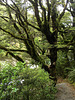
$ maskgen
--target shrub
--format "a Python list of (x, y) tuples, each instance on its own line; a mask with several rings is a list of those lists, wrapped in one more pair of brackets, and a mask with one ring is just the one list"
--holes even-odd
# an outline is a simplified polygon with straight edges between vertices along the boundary
[(17, 66), (14, 67), (10, 65), (8, 66), (7, 66), (0, 71), (0, 96), (1, 94), (0, 99), (3, 100), (54, 100), (54, 96), (55, 92), (56, 89), (52, 86), (53, 82), (53, 81), (49, 79), (49, 76), (47, 72), (46, 72), (42, 69), (38, 68), (32, 69), (28, 66), (27, 66), (22, 63), (18, 62)]
[(71, 69), (70, 63), (68, 57), (67, 56), (67, 52), (65, 51), (61, 52), (63, 51), (58, 51), (58, 54), (56, 66), (57, 75), (62, 77), (65, 78), (67, 77), (69, 72)]
[(69, 79), (71, 83), (75, 83), (75, 69), (74, 69), (69, 73), (68, 78)]

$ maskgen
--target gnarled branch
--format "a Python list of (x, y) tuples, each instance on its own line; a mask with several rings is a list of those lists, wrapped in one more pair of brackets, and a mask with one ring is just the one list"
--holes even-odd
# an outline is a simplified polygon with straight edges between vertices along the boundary
[(0, 27), (0, 31), (1, 30), (7, 33), (16, 39), (23, 40), (25, 40), (25, 38), (21, 38), (17, 36), (16, 36), (10, 32), (5, 30), (6, 29), (4, 29)]
[(23, 59), (22, 58), (18, 56), (13, 54), (10, 50), (2, 46), (0, 46), (0, 49), (7, 51), (7, 53), (8, 53), (17, 60), (23, 62), (24, 63)]
[(50, 20), (50, 7), (49, 0), (47, 0), (48, 12), (48, 23)]
[(34, 2), (31, 0), (29, 0), (33, 6), (35, 11), (35, 15), (39, 26), (41, 29), (41, 25), (42, 23), (40, 19), (38, 7), (38, 0), (34, 0), (36, 1)]
[(41, 0), (39, 0), (39, 3), (42, 10), (44, 14), (44, 20), (46, 23), (46, 10), (42, 3), (41, 4)]

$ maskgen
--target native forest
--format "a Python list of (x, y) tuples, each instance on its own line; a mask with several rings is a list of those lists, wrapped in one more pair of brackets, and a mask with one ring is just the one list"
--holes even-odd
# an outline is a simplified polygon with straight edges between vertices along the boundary
[(56, 98), (55, 96), (57, 92), (57, 90), (56, 86), (58, 82), (59, 78), (65, 79), (71, 84), (75, 87), (75, 0), (0, 0), (0, 100), (55, 100)]

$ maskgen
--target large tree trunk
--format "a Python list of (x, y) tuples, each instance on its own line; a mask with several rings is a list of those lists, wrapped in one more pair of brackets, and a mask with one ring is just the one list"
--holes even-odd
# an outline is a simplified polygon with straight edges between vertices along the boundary
[[(57, 54), (57, 48), (55, 46), (57, 43), (57, 33), (59, 32), (55, 31), (54, 34), (52, 34), (48, 31), (50, 30), (46, 31), (44, 30), (45, 33), (47, 33), (46, 36), (47, 39), (50, 44), (51, 46), (52, 44), (51, 48), (49, 48), (50, 53), (48, 57), (50, 59), (51, 63), (52, 64), (48, 67), (49, 68), (45, 70), (50, 74), (50, 79), (54, 80), (55, 85), (57, 81), (56, 74), (56, 68)], [(45, 28), (46, 30), (46, 27)], [(48, 35), (47, 36), (47, 34), (48, 34)]]
[(57, 48), (55, 47), (56, 48), (52, 48), (50, 51), (50, 57), (51, 61), (50, 70), (50, 75), (55, 82), (55, 84), (57, 80), (56, 75), (56, 66), (57, 54)]
[(50, 74), (50, 77), (53, 81), (54, 79), (55, 85), (57, 81), (56, 74), (56, 68), (57, 54), (57, 48), (55, 46), (57, 43), (57, 35), (58, 31), (56, 29), (56, 32), (54, 27), (54, 31), (55, 32), (51, 33), (49, 28), (50, 27), (46, 26), (47, 24), (44, 26), (42, 33), (43, 32), (44, 33), (47, 39), (51, 46), (51, 48), (49, 48), (50, 55), (49, 53), (48, 58), (50, 59), (51, 63), (51, 65), (47, 68), (48, 67), (44, 68), (46, 67), (43, 68)]

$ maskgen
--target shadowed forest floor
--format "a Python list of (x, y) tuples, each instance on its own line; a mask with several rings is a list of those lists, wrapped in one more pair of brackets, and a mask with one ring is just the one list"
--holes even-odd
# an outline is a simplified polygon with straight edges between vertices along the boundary
[(58, 91), (56, 95), (56, 99), (54, 100), (75, 100), (75, 87), (74, 87), (66, 81), (60, 80), (59, 79), (56, 86)]

